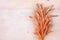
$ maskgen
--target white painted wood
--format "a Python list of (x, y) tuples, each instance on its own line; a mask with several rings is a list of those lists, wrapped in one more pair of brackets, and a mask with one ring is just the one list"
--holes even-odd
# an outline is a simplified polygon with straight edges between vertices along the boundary
[(35, 26), (34, 27), (34, 23), (29, 17), (31, 14), (32, 16), (35, 6), (36, 3), (43, 3), (43, 5), (47, 5), (45, 6), (52, 5), (53, 4), (55, 9), (53, 13), (54, 14), (55, 14), (59, 15), (59, 16), (53, 19), (54, 24), (53, 29), (54, 32), (53, 32), (46, 37), (46, 40), (60, 40), (60, 4), (60, 0), (50, 0), (49, 2), (46, 0), (0, 0), (0, 40), (38, 40), (38, 38), (33, 34)]

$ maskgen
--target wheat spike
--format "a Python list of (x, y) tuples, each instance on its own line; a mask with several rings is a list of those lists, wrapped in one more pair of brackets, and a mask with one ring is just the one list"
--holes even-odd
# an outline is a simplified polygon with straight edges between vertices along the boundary
[(53, 10), (53, 6), (45, 7), (41, 4), (37, 3), (36, 7), (37, 6), (36, 11), (34, 11), (34, 16), (30, 16), (30, 18), (32, 18), (37, 26), (35, 33), (39, 38), (39, 40), (44, 40), (45, 36), (51, 32), (53, 31), (51, 29), (53, 25), (52, 21), (52, 17), (55, 17), (57, 15), (51, 15), (51, 13), (49, 13)]

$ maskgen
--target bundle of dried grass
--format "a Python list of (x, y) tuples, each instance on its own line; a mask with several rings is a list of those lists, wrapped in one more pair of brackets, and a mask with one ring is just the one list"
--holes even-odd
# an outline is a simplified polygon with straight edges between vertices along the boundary
[(39, 40), (44, 40), (45, 36), (51, 32), (52, 32), (51, 29), (53, 25), (52, 18), (53, 17), (57, 16), (55, 15), (51, 15), (51, 11), (53, 10), (53, 6), (45, 7), (41, 4), (37, 3), (37, 7), (35, 12), (34, 10), (34, 16), (30, 16), (30, 18), (32, 18), (36, 24), (37, 26), (35, 33), (36, 34), (39, 36)]

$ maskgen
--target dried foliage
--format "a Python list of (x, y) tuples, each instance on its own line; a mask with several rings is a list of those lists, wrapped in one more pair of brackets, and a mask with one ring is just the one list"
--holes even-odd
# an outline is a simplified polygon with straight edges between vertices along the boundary
[(54, 6), (45, 7), (41, 4), (37, 3), (36, 7), (37, 5), (37, 7), (35, 11), (34, 10), (34, 15), (32, 16), (28, 16), (33, 19), (37, 26), (35, 33), (39, 38), (39, 40), (44, 40), (45, 36), (51, 32), (52, 32), (51, 29), (53, 25), (52, 18), (53, 17), (57, 16), (55, 15), (51, 15), (51, 10), (52, 12), (54, 8), (52, 7)]

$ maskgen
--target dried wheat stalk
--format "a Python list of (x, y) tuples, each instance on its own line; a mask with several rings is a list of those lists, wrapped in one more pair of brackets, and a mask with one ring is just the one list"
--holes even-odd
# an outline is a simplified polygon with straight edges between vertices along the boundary
[(34, 10), (34, 16), (30, 16), (30, 18), (32, 18), (36, 24), (37, 26), (35, 33), (36, 34), (39, 36), (39, 40), (44, 40), (45, 36), (51, 32), (52, 32), (51, 29), (53, 25), (52, 21), (52, 17), (55, 17), (57, 15), (51, 15), (51, 13), (49, 13), (53, 10), (53, 6), (45, 7), (41, 4), (37, 3), (37, 7), (35, 12)]

